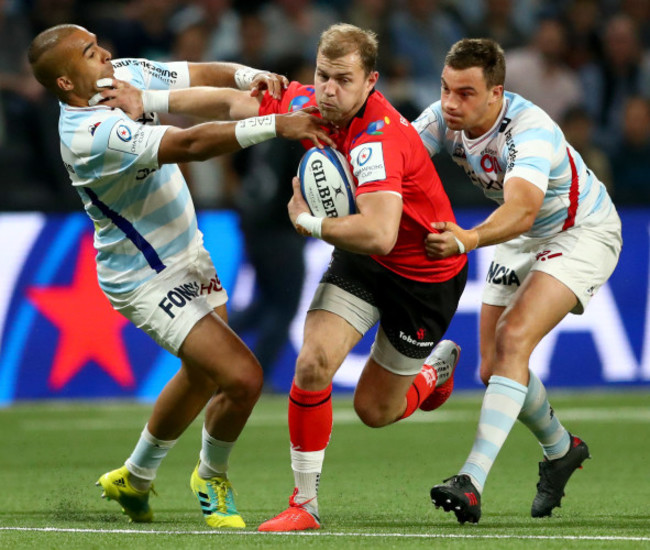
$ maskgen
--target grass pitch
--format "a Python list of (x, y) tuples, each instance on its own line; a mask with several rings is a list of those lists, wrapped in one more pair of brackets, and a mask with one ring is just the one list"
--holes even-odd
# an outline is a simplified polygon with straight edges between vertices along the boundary
[(459, 526), (454, 516), (433, 508), (428, 495), (430, 487), (458, 471), (472, 445), (482, 395), (456, 393), (441, 411), (417, 414), (409, 420), (378, 430), (367, 428), (355, 417), (349, 397), (334, 399), (334, 432), (326, 457), (319, 497), (323, 526), (320, 531), (291, 534), (257, 534), (257, 525), (285, 508), (294, 483), (289, 463), (286, 396), (263, 396), (232, 455), (230, 476), (236, 488), (238, 508), (249, 525), (245, 532), (217, 532), (206, 527), (188, 483), (199, 453), (201, 421), (194, 422), (165, 460), (156, 479), (157, 497), (151, 497), (156, 521), (147, 525), (129, 524), (116, 503), (103, 501), (94, 483), (103, 472), (121, 465), (130, 452), (150, 412), (150, 405), (112, 403), (20, 404), (0, 411), (0, 548), (78, 549), (283, 548), (412, 548), (551, 549), (650, 548), (650, 514), (647, 503), (650, 487), (646, 466), (650, 451), (650, 399), (647, 392), (562, 394), (551, 391), (552, 404), (565, 426), (588, 442), (593, 458), (570, 480), (562, 508), (556, 509), (553, 518), (531, 519), (530, 512), (541, 452), (532, 435), (522, 426), (516, 425), (494, 466), (483, 496), (483, 514), (480, 524)]

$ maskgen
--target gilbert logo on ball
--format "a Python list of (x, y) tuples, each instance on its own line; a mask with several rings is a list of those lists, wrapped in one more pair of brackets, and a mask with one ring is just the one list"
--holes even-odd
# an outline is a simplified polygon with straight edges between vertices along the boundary
[(301, 160), (298, 169), (298, 174), (301, 184), (301, 192), (313, 215), (317, 217), (343, 217), (355, 212), (355, 185), (353, 177), (350, 171), (348, 162), (344, 155), (332, 148), (328, 147), (321, 149), (315, 147), (308, 150)]

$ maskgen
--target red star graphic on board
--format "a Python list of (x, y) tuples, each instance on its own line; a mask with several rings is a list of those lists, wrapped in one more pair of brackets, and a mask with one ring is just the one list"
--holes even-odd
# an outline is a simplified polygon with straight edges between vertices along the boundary
[(122, 387), (131, 388), (136, 384), (121, 335), (122, 329), (128, 320), (115, 311), (99, 288), (96, 276), (95, 252), (91, 237), (87, 236), (81, 240), (80, 249), (71, 286), (30, 287), (27, 294), (35, 307), (59, 329), (60, 336), (48, 382), (53, 390), (60, 390), (79, 372), (86, 366), (89, 361), (93, 361)]

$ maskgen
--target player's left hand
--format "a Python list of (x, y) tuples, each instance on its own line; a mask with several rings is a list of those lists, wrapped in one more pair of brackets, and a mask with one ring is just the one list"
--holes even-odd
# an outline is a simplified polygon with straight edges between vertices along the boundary
[(293, 195), (287, 206), (289, 217), (297, 232), (304, 236), (309, 236), (312, 234), (301, 226), (296, 224), (296, 220), (299, 215), (304, 212), (310, 214), (311, 213), (307, 204), (302, 195), (300, 188), (300, 181), (298, 177), (292, 178)]
[(100, 95), (104, 98), (100, 104), (114, 108), (119, 108), (133, 120), (139, 119), (143, 114), (142, 91), (125, 81), (113, 78), (109, 88), (100, 88)]
[(251, 83), (251, 89), (250, 96), (255, 97), (267, 90), (272, 97), (277, 100), (281, 99), (282, 92), (288, 87), (289, 81), (286, 76), (277, 74), (272, 72), (265, 72), (257, 74)]
[(435, 259), (440, 259), (470, 251), (476, 248), (478, 244), (478, 234), (475, 229), (465, 230), (453, 222), (435, 222), (430, 225), (435, 231), (427, 235), (425, 239), (425, 248), (428, 257)]

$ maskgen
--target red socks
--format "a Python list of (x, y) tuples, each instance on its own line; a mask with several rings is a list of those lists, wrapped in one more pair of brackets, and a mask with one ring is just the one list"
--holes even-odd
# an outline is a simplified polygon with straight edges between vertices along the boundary
[(408, 417), (414, 413), (422, 402), (428, 398), (435, 390), (437, 379), (437, 372), (431, 365), (423, 365), (422, 369), (415, 378), (406, 395), (407, 403), (406, 410), (400, 418), (400, 420)]
[(294, 381), (290, 390), (288, 411), (290, 440), (292, 449), (304, 452), (319, 451), (327, 448), (332, 432), (332, 403), (331, 399), (332, 387), (331, 383), (325, 390), (315, 391), (308, 391), (298, 388)]

